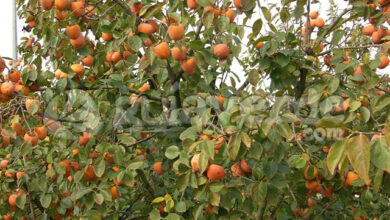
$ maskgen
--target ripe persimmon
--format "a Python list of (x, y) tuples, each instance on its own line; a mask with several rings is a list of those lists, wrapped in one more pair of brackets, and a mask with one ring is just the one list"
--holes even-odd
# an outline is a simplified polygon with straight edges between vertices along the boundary
[(389, 63), (389, 59), (388, 56), (384, 55), (382, 55), (379, 59), (381, 63), (378, 67), (379, 69), (383, 69), (387, 67)]
[(305, 186), (308, 190), (315, 190), (319, 184), (317, 181), (306, 181)]
[(122, 58), (121, 53), (116, 51), (112, 53), (111, 60), (113, 62), (117, 62), (121, 60)]
[(40, 0), (40, 3), (43, 9), (46, 10), (51, 10), (51, 9), (53, 5), (53, 0)]
[(1, 141), (2, 141), (2, 145), (0, 145), (4, 148), (7, 147), (10, 143), (10, 137), (6, 136), (2, 136)]
[(180, 61), (185, 60), (186, 56), (186, 49), (184, 45), (182, 45), (180, 51), (180, 48), (176, 46), (172, 48), (172, 56), (174, 60)]
[(32, 147), (37, 145), (38, 141), (38, 136), (34, 133), (30, 134), (28, 131), (24, 136), (24, 142), (26, 143), (30, 142)]
[(18, 171), (16, 174), (16, 178), (19, 179), (24, 175), (26, 175), (28, 174), (24, 171)]
[(225, 140), (223, 136), (219, 136), (217, 137), (216, 138), (216, 143), (214, 145), (214, 150), (219, 150), (225, 142)]
[(368, 25), (364, 27), (362, 31), (364, 35), (370, 36), (374, 33), (375, 29), (376, 28), (372, 25)]
[[(315, 179), (318, 175), (318, 170), (315, 166), (311, 166), (310, 165), (306, 166), (304, 173), (304, 175), (305, 179), (310, 180), (311, 180)], [(312, 168), (312, 173), (309, 173), (309, 170), (310, 172)]]
[(67, 12), (66, 11), (62, 11), (58, 10), (56, 12), (56, 18), (59, 20), (64, 20), (67, 16)]
[(57, 10), (63, 11), (63, 10), (67, 9), (68, 5), (68, 0), (55, 0), (55, 6)]
[(315, 26), (319, 28), (320, 28), (324, 27), (325, 23), (323, 19), (321, 18), (317, 18), (315, 21)]
[(197, 9), (199, 5), (198, 6), (197, 0), (187, 0), (187, 4), (188, 8), (193, 9)]
[(207, 169), (207, 175), (208, 179), (213, 180), (219, 180), (225, 177), (225, 172), (224, 168), (218, 165), (214, 164), (211, 164)]
[(90, 55), (87, 56), (82, 59), (82, 63), (86, 66), (90, 67), (92, 66), (94, 62), (94, 58)]
[(152, 25), (148, 23), (140, 23), (137, 28), (138, 32), (140, 32), (145, 34), (149, 36), (150, 35), (154, 33), (154, 29), (153, 25)]
[(234, 20), (235, 16), (235, 12), (230, 8), (228, 8), (224, 14), (225, 16), (229, 18), (230, 23), (232, 23)]
[(109, 190), (113, 199), (116, 200), (119, 196), (119, 192), (115, 186), (112, 186)]
[(162, 166), (162, 162), (155, 162), (153, 166), (154, 171), (157, 175), (161, 175), (164, 174), (165, 171), (163, 170)]
[(169, 57), (170, 53), (170, 51), (169, 46), (167, 42), (162, 42), (160, 43), (154, 47), (154, 51), (157, 57), (161, 59), (167, 59)]
[(145, 92), (149, 90), (150, 90), (150, 85), (146, 83), (145, 83), (137, 90), (140, 92)]
[(190, 76), (194, 73), (195, 69), (195, 59), (191, 57), (186, 60), (181, 61), (181, 69), (185, 72), (187, 72)]
[(92, 136), (91, 134), (87, 132), (83, 132), (82, 136), (79, 137), (79, 143), (81, 146), (85, 146), (87, 145), (89, 141), (91, 136)]
[(380, 43), (381, 43), (381, 37), (379, 32), (378, 31), (374, 31), (371, 36), (372, 40), (372, 42), (377, 44)]
[(241, 1), (242, 0), (234, 0), (233, 2), (234, 6), (238, 9), (241, 9), (242, 8)]
[(35, 126), (34, 131), (37, 135), (40, 140), (44, 140), (47, 136), (47, 130), (45, 126), (43, 125), (41, 126), (36, 127)]
[(316, 11), (312, 11), (312, 13), (311, 11), (309, 15), (311, 19), (317, 19), (318, 15), (318, 12)]
[(355, 172), (349, 171), (347, 175), (347, 178), (344, 184), (345, 184), (346, 187), (352, 186), (353, 181), (360, 179), (360, 178)]
[(214, 48), (214, 55), (218, 58), (222, 58), (220, 59), (226, 58), (230, 55), (230, 51), (229, 47), (225, 44), (217, 44)]
[(24, 135), (24, 133), (22, 125), (19, 123), (13, 123), (9, 126), (15, 131), (16, 136), (20, 136)]
[(71, 39), (75, 40), (75, 39), (79, 38), (80, 34), (81, 34), (81, 30), (79, 25), (77, 24), (73, 24), (75, 25), (69, 25), (66, 27), (66, 31), (65, 32), (67, 36)]
[(10, 206), (16, 206), (16, 200), (18, 196), (16, 195), (18, 194), (11, 194), (9, 197), (8, 202)]
[(128, 57), (131, 56), (131, 52), (126, 50), (126, 51), (123, 52), (123, 59), (126, 60), (127, 60)]
[(137, 15), (139, 15), (140, 12), (142, 8), (142, 3), (139, 2), (137, 3), (132, 4), (130, 8), (131, 12)]
[(225, 98), (223, 96), (219, 95), (214, 97), (218, 100), (218, 101), (220, 104), (220, 108), (223, 109), (224, 101), (225, 103)]
[(84, 14), (85, 9), (84, 7), (84, 3), (80, 1), (73, 1), (72, 3), (71, 1), (70, 9), (74, 15), (75, 17), (79, 17)]
[(10, 73), (9, 74), (9, 80), (15, 83), (17, 83), (20, 79), (20, 72), (18, 70), (14, 70)]
[(169, 35), (171, 39), (176, 41), (181, 40), (184, 36), (185, 33), (184, 28), (182, 24), (178, 24), (174, 23), (176, 24), (171, 24), (168, 28), (168, 35)]
[(9, 162), (8, 160), (2, 160), (0, 163), (0, 167), (4, 169), (7, 169)]
[(5, 82), (1, 84), (1, 93), (7, 96), (11, 96), (15, 89), (14, 83), (13, 85), (11, 82)]
[(85, 39), (83, 35), (81, 33), (80, 36), (76, 39), (71, 39), (70, 41), (73, 47), (77, 49), (80, 49), (84, 47), (85, 45)]
[(240, 165), (241, 169), (245, 172), (247, 173), (251, 173), (252, 172), (252, 168), (249, 167), (247, 163), (247, 160), (241, 160)]
[(75, 64), (71, 65), (71, 67), (72, 71), (78, 75), (82, 76), (83, 75), (85, 70), (83, 66), (80, 64)]
[(236, 178), (240, 176), (244, 176), (245, 174), (245, 172), (241, 169), (240, 164), (241, 163), (236, 162), (238, 163), (236, 163), (231, 166), (232, 175), (235, 179)]
[(109, 41), (113, 39), (113, 34), (111, 33), (104, 33), (103, 31), (102, 35), (102, 39), (105, 41)]
[(159, 27), (158, 26), (157, 22), (154, 20), (150, 20), (148, 21), (147, 22), (147, 23), (152, 25), (153, 27), (153, 32), (157, 32)]
[(256, 49), (260, 49), (264, 44), (265, 43), (261, 41), (257, 43), (255, 47)]

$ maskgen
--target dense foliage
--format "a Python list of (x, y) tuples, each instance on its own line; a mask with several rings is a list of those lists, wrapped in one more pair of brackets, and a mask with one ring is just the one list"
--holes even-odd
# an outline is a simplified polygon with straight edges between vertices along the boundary
[(163, 0), (17, 0), (19, 18), (26, 21), (24, 29), (29, 35), (18, 47), (20, 60), (12, 60), (4, 56), (0, 60), (0, 112), (1, 116), (0, 157), (0, 213), (4, 219), (170, 219), (387, 219), (389, 215), (390, 171), (390, 89), (387, 71), (390, 34), (389, 26), (390, 0), (349, 0), (348, 8), (339, 10), (336, 2), (330, 1), (330, 9), (323, 15), (311, 9), (320, 1), (312, 0), (280, 0), (267, 4), (260, 0)]

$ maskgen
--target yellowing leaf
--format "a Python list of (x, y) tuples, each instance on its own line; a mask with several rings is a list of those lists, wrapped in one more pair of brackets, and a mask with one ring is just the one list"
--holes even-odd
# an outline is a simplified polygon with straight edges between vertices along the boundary
[(359, 135), (353, 137), (349, 139), (346, 145), (346, 150), (348, 158), (352, 166), (355, 170), (361, 179), (368, 185), (369, 185), (370, 181), (368, 174), (369, 173), (370, 163), (370, 147), (368, 138), (364, 135), (363, 134), (359, 134)]
[(152, 202), (153, 203), (160, 203), (164, 201), (165, 201), (164, 197), (159, 197), (155, 198)]
[(331, 147), (327, 156), (327, 164), (329, 172), (333, 175), (335, 170), (335, 169), (341, 160), (342, 156), (344, 155), (345, 147), (345, 142), (346, 141), (342, 140), (334, 143), (332, 147)]

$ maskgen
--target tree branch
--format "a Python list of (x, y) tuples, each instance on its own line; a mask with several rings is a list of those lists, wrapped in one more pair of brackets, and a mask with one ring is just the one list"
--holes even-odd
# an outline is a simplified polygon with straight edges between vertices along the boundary
[(128, 5), (124, 2), (120, 0), (112, 0), (115, 2), (123, 8), (128, 15), (132, 15), (132, 13)]
[(333, 20), (333, 21), (328, 28), (324, 31), (320, 37), (316, 39), (315, 44), (316, 45), (320, 43), (332, 30), (338, 23), (342, 18), (342, 17), (350, 11), (353, 9), (345, 9), (337, 18)]
[[(355, 46), (345, 47), (333, 48), (333, 50), (338, 49), (344, 50), (351, 49), (361, 49), (372, 48), (376, 47), (377, 48), (383, 46), (380, 44), (371, 44), (373, 45), (369, 45)], [(328, 50), (318, 54), (318, 56), (322, 56), (328, 54), (332, 52), (332, 49)]]
[(138, 169), (136, 171), (139, 176), (140, 176), (141, 180), (145, 186), (147, 190), (152, 197), (154, 197), (154, 190), (148, 181), (146, 176), (144, 172), (142, 171), (144, 170)]

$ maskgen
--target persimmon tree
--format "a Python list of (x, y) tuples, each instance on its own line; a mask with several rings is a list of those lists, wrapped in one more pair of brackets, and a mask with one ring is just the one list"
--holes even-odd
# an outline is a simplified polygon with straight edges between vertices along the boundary
[(330, 10), (319, 13), (315, 9), (320, 1), (301, 0), (295, 1), (281, 0), (268, 4), (258, 0), (189, 0), (185, 1), (119, 0), (17, 0), (18, 16), (27, 23), (23, 29), (30, 35), (18, 45), (19, 60), (12, 60), (4, 55), (0, 60), (1, 83), (0, 90), (1, 133), (0, 164), (0, 214), (6, 219), (197, 219), (387, 219), (390, 214), (388, 198), (390, 191), (390, 89), (387, 71), (390, 36), (389, 24), (390, 0), (349, 0), (347, 8), (339, 9), (336, 2), (330, 1)]

